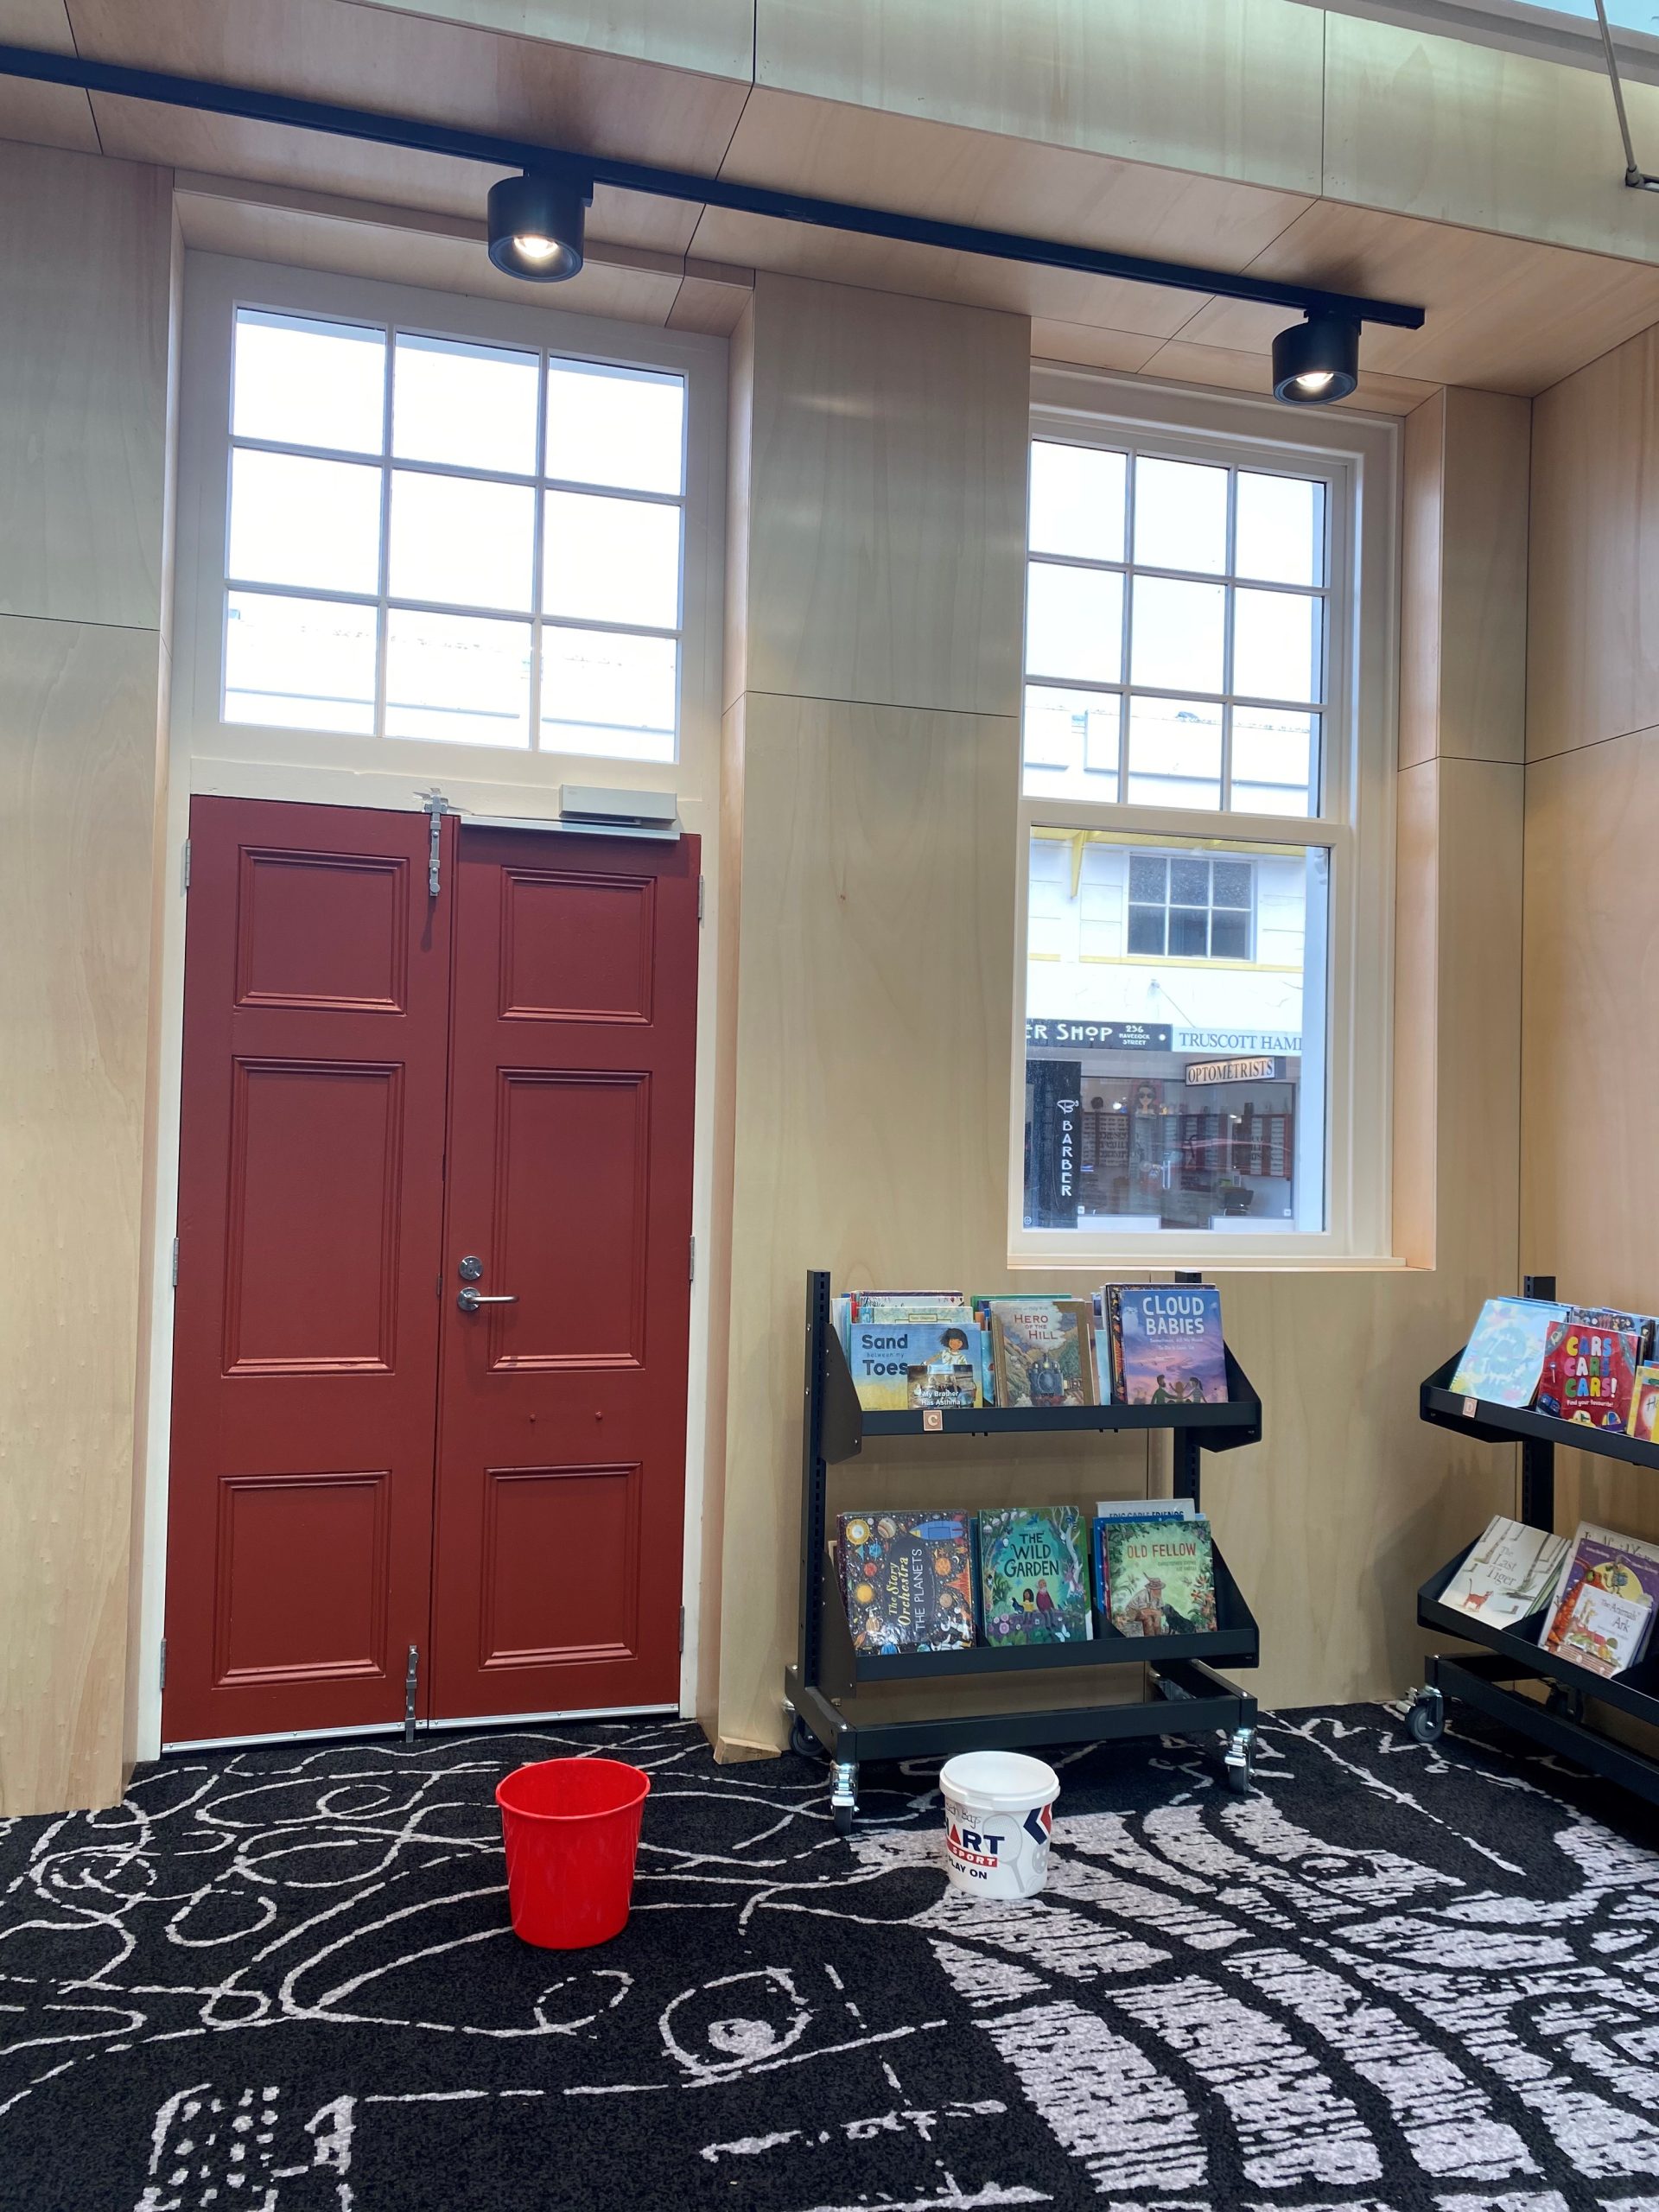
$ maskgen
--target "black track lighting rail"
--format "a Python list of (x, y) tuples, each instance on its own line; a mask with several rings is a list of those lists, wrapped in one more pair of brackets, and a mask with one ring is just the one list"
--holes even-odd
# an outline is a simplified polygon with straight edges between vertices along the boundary
[(1250, 276), (808, 196), (694, 173), (661, 168), (423, 120), (50, 52), (0, 44), (0, 74), (440, 156), (499, 168), (530, 170), (631, 192), (968, 254), (1247, 301), (1329, 317), (1418, 329), (1426, 318), (1421, 307)]

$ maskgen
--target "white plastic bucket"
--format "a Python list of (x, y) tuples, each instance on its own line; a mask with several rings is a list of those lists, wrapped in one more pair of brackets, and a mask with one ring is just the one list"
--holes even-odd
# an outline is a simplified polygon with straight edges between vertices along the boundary
[(945, 1864), (949, 1881), (957, 1889), (977, 1897), (1027, 1898), (1043, 1889), (1047, 1876), (1052, 1803), (1059, 1793), (1059, 1778), (1046, 1763), (1016, 1752), (993, 1751), (963, 1754), (946, 1762), (939, 1776), (945, 1812)]

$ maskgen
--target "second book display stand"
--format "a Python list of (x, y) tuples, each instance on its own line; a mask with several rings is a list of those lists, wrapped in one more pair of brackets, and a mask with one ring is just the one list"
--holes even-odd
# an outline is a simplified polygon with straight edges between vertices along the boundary
[[(966, 1750), (1026, 1748), (1148, 1736), (1225, 1737), (1224, 1770), (1230, 1785), (1243, 1793), (1251, 1786), (1257, 1703), (1210, 1663), (1259, 1664), (1259, 1629), (1217, 1548), (1213, 1554), (1217, 1624), (1214, 1630), (1144, 1640), (1119, 1635), (1096, 1610), (1092, 1640), (1066, 1644), (1006, 1645), (883, 1656), (854, 1651), (839, 1583), (830, 1564), (830, 1469), (860, 1454), (867, 1437), (1160, 1430), (1173, 1433), (1174, 1496), (1199, 1502), (1200, 1453), (1257, 1443), (1262, 1436), (1261, 1402), (1229, 1350), (1229, 1402), (867, 1412), (861, 1407), (832, 1313), (830, 1275), (816, 1270), (807, 1276), (801, 1529), (801, 1599), (797, 1661), (785, 1673), (793, 1749), (824, 1751), (832, 1761), (831, 1806), (838, 1830), (849, 1832), (856, 1810), (861, 1761), (947, 1756)], [(1044, 1705), (1041, 1692), (1058, 1671), (1143, 1669), (1142, 1695), (1084, 1705)], [(861, 1687), (922, 1680), (960, 1684), (946, 1713), (911, 1719), (860, 1711)], [(977, 1711), (972, 1687), (979, 1676), (1014, 1674), (1033, 1679), (1033, 1701), (1015, 1710)], [(1046, 1501), (1020, 1496), (1007, 1503), (1035, 1505)]]

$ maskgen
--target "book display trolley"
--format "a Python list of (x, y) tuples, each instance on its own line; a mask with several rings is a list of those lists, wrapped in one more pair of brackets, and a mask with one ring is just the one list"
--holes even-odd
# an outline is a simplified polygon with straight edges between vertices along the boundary
[[(967, 1750), (1026, 1748), (1148, 1736), (1224, 1737), (1224, 1770), (1230, 1786), (1243, 1793), (1251, 1787), (1257, 1704), (1252, 1695), (1215, 1670), (1212, 1661), (1253, 1668), (1259, 1663), (1259, 1628), (1219, 1552), (1215, 1550), (1216, 1629), (1145, 1640), (1118, 1634), (1096, 1611), (1092, 1639), (1073, 1643), (1015, 1644), (887, 1656), (855, 1652), (837, 1579), (830, 1562), (830, 1469), (860, 1455), (866, 1438), (1159, 1429), (1173, 1433), (1174, 1494), (1199, 1502), (1200, 1453), (1255, 1444), (1262, 1437), (1261, 1402), (1228, 1350), (1229, 1402), (868, 1411), (861, 1407), (832, 1312), (830, 1274), (807, 1275), (801, 1526), (801, 1599), (797, 1661), (785, 1673), (793, 1750), (828, 1753), (832, 1766), (831, 1806), (837, 1829), (848, 1834), (855, 1817), (860, 1761), (945, 1757)], [(1047, 1707), (1040, 1694), (1055, 1672), (1077, 1669), (1142, 1669), (1142, 1695), (1133, 1700)], [(960, 1680), (949, 1713), (912, 1720), (860, 1708), (860, 1690), (881, 1682)], [(1030, 1705), (988, 1714), (976, 1710), (973, 1686), (982, 1675), (1028, 1673), (1035, 1693)]]
[[(1626, 1787), (1649, 1802), (1659, 1803), (1659, 1760), (1607, 1734), (1586, 1718), (1586, 1699), (1659, 1728), (1659, 1645), (1619, 1676), (1603, 1677), (1542, 1647), (1537, 1640), (1546, 1608), (1504, 1630), (1440, 1601), (1472, 1548), (1471, 1542), (1427, 1581), (1419, 1592), (1418, 1622), (1485, 1650), (1427, 1656), (1425, 1685), (1416, 1691), (1407, 1712), (1407, 1727), (1419, 1742), (1433, 1744), (1445, 1730), (1446, 1696), (1454, 1696), (1573, 1762)], [(1453, 1394), (1449, 1386), (1463, 1357), (1460, 1350), (1420, 1386), (1422, 1420), (1492, 1443), (1520, 1443), (1522, 1457), (1521, 1519), (1529, 1526), (1550, 1531), (1554, 1517), (1554, 1449), (1559, 1446), (1659, 1471), (1659, 1446), (1539, 1413)], [(1541, 1300), (1555, 1298), (1554, 1277), (1527, 1277), (1523, 1294)], [(1512, 1686), (1524, 1681), (1548, 1685), (1542, 1701)]]

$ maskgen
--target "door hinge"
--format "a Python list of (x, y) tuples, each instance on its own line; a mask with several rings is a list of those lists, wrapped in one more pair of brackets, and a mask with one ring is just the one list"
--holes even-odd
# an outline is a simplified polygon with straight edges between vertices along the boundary
[(413, 1745), (416, 1735), (416, 1707), (418, 1677), (418, 1647), (412, 1643), (408, 1648), (404, 1723), (404, 1743)]
[(167, 1669), (167, 1643), (165, 1637), (160, 1641), (159, 1656), (158, 1687), (164, 1691)]
[(695, 1284), (696, 1252), (696, 1237), (693, 1234), (690, 1239), (690, 1251), (689, 1281)]
[(697, 902), (697, 918), (700, 925), (703, 922), (705, 907), (705, 877), (700, 874), (698, 880)]
[(179, 1240), (176, 1236), (172, 1242), (171, 1267), (171, 1285), (176, 1290), (179, 1278)]
[(188, 893), (190, 887), (191, 873), (191, 841), (188, 839), (182, 843), (181, 864), (181, 893)]
[(679, 1611), (679, 1637), (678, 1648), (680, 1656), (683, 1656), (685, 1647), (686, 1608), (683, 1605)]

